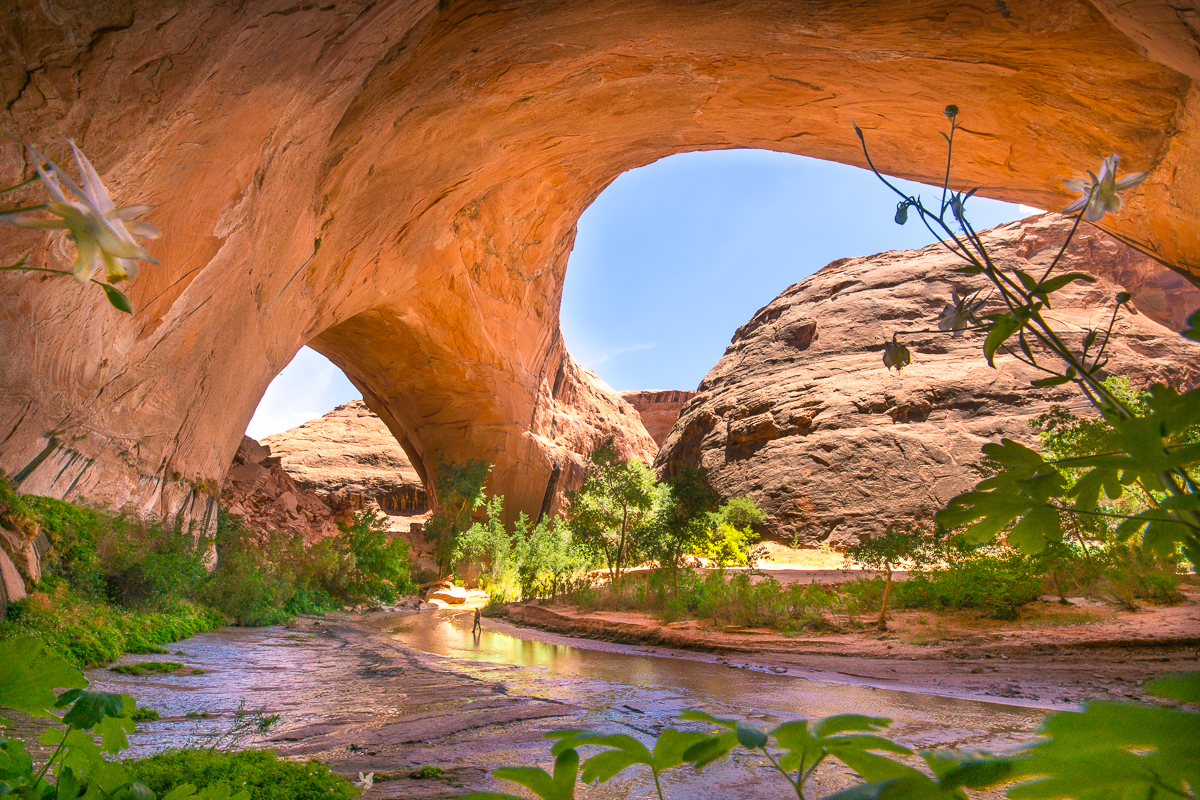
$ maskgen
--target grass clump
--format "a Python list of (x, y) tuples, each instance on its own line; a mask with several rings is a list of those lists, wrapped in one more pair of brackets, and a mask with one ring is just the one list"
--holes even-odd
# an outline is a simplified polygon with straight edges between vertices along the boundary
[(148, 758), (123, 762), (136, 779), (160, 796), (174, 787), (184, 783), (201, 786), (222, 782), (237, 790), (246, 789), (255, 800), (347, 800), (358, 797), (359, 792), (351, 783), (317, 761), (297, 762), (279, 759), (272, 751), (246, 750), (234, 753), (206, 749), (167, 750)]
[(143, 722), (156, 721), (160, 719), (160, 712), (154, 709), (142, 707), (137, 707), (130, 716), (131, 720), (136, 723)]
[(114, 665), (110, 667), (110, 671), (118, 674), (134, 676), (140, 676), (150, 673), (168, 674), (176, 672), (182, 669), (184, 665), (178, 662), (162, 661), (144, 661), (135, 663)]

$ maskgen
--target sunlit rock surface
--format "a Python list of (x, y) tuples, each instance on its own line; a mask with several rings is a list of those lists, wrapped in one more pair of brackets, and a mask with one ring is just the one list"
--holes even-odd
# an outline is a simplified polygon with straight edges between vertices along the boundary
[[(1008, 356), (997, 356), (995, 371), (983, 360), (980, 336), (920, 335), (906, 338), (914, 361), (898, 375), (882, 365), (883, 342), (895, 331), (932, 327), (954, 288), (987, 296), (986, 279), (949, 272), (963, 262), (936, 246), (835, 261), (782, 293), (737, 331), (723, 358), (703, 380), (660, 452), (656, 466), (671, 475), (682, 465), (707, 467), (712, 485), (724, 496), (750, 496), (769, 516), (768, 533), (779, 540), (846, 545), (897, 524), (928, 522), (943, 503), (977, 483), (981, 445), (1007, 437), (1033, 444), (1027, 421), (1056, 402), (1090, 414), (1073, 388), (1032, 389), (1028, 380), (1042, 376)], [(1060, 268), (1098, 277), (1095, 284), (1077, 282), (1053, 296), (1053, 309), (1044, 315), (1076, 346), (1087, 328), (1107, 325), (1115, 294), (1125, 288), (1133, 294), (1133, 308), (1121, 313), (1108, 349), (1110, 374), (1127, 374), (1138, 387), (1161, 381), (1184, 388), (1200, 384), (1200, 345), (1177, 334), (1177, 306), (1200, 310), (1200, 289), (1177, 284), (1177, 274), (1093, 228), (1084, 225)], [(1060, 248), (1071, 222), (1055, 215), (1044, 215), (992, 229), (983, 238), (1000, 263), (1039, 275)], [(994, 299), (982, 313), (1000, 308)]]
[[(559, 300), (577, 218), (621, 172), (682, 151), (738, 147), (764, 148), (863, 165), (850, 120), (863, 127), (881, 170), (936, 182), (944, 169), (941, 108), (951, 101), (963, 108), (955, 181), (989, 196), (1054, 209), (1071, 200), (1061, 182), (1115, 152), (1150, 177), (1105, 224), (1193, 276), (1200, 274), (1200, 92), (1190, 16), (1157, 3), (1008, 0), (887, 2), (606, 0), (567, 3), (410, 0), (246, 0), (114, 0), (74, 3), (10, 0), (0, 18), (0, 126), (62, 161), (68, 136), (82, 145), (119, 203), (154, 203), (146, 219), (164, 232), (149, 248), (156, 258), (127, 289), (135, 311), (128, 317), (109, 307), (98, 292), (49, 275), (0, 274), (0, 468), (14, 474), (48, 451), (21, 489), (212, 524), (216, 492), (268, 383), (305, 343), (332, 359), (361, 391), (424, 477), (436, 471), (439, 458), (495, 462), (489, 489), (509, 497), (508, 513), (552, 509), (596, 443), (614, 435), (624, 456), (653, 457), (654, 446), (634, 411), (570, 359), (559, 331)], [(34, 267), (63, 268), (72, 256), (62, 237), (8, 228), (0, 232), (0, 259), (9, 264), (27, 249)], [(0, 180), (16, 183), (32, 171), (19, 145), (0, 144)], [(42, 201), (33, 189), (9, 197), (16, 203)]]
[(337, 407), (325, 415), (261, 440), (281, 461), (282, 468), (303, 488), (336, 497), (357, 507), (372, 506), (387, 514), (395, 516), (419, 516), (430, 509), (422, 480), (384, 423), (359, 399)]
[(684, 406), (696, 393), (692, 391), (668, 390), (664, 391), (624, 391), (620, 393), (621, 398), (630, 404), (638, 413), (647, 430), (657, 445), (661, 447)]

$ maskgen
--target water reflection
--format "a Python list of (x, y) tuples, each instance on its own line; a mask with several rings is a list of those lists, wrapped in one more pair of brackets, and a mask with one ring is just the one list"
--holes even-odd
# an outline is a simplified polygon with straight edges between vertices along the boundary
[(859, 685), (812, 680), (726, 663), (665, 657), (637, 648), (606, 645), (579, 647), (552, 640), (562, 637), (538, 635), (540, 641), (486, 628), (481, 634), (472, 634), (470, 615), (444, 612), (404, 617), (392, 630), (393, 635), (409, 647), (473, 666), (458, 668), (483, 674), (496, 665), (515, 667), (505, 678), (516, 690), (590, 706), (628, 704), (643, 712), (670, 715), (690, 706), (712, 708), (769, 721), (800, 716), (819, 717), (850, 712), (893, 719), (895, 731), (913, 744), (963, 747), (965, 743), (989, 741), (991, 747), (1023, 739), (1040, 723), (1044, 710)]

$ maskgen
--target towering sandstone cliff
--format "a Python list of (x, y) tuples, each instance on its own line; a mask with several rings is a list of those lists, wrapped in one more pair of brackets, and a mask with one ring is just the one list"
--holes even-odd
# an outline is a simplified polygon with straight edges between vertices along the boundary
[[(914, 362), (900, 374), (886, 370), (881, 359), (883, 341), (895, 330), (929, 328), (956, 287), (968, 293), (984, 287), (987, 280), (949, 272), (961, 263), (939, 246), (925, 248), (836, 261), (786, 290), (737, 331), (723, 358), (705, 377), (659, 453), (657, 468), (670, 475), (682, 465), (707, 467), (713, 485), (723, 496), (751, 496), (769, 516), (768, 533), (779, 540), (844, 545), (898, 523), (925, 522), (949, 499), (977, 483), (981, 445), (1004, 436), (1032, 444), (1028, 420), (1057, 402), (1087, 412), (1073, 388), (1031, 389), (1032, 370), (1006, 356), (997, 356), (995, 371), (984, 362), (978, 336), (925, 335), (907, 338)], [(1133, 295), (1133, 308), (1121, 313), (1110, 349), (1109, 373), (1128, 374), (1137, 386), (1162, 381), (1186, 388), (1200, 384), (1200, 345), (1177, 334), (1180, 307), (1200, 310), (1200, 292), (1154, 261), (1085, 225), (1063, 261), (1063, 271), (1082, 271), (1100, 278), (1096, 284), (1076, 283), (1056, 294), (1048, 318), (1077, 345), (1085, 328), (1106, 325), (1115, 293), (1127, 288)], [(1000, 261), (1039, 274), (1061, 246), (1070, 222), (1053, 214), (993, 228), (983, 236)]]
[[(862, 165), (850, 118), (867, 130), (880, 168), (905, 177), (937, 181), (944, 167), (938, 128), (945, 102), (964, 108), (956, 179), (995, 197), (1058, 209), (1070, 199), (1060, 182), (1118, 151), (1129, 169), (1151, 171), (1120, 215), (1104, 224), (1192, 276), (1200, 274), (1199, 58), (1189, 5), (1101, 0), (869, 0), (857, 3), (779, 0), (603, 0), (572, 2), (457, 0), (245, 0), (107, 0), (75, 3), (10, 0), (0, 18), (0, 125), (62, 160), (70, 136), (89, 154), (119, 204), (145, 202), (164, 236), (149, 248), (159, 260), (128, 287), (134, 314), (116, 313), (99, 295), (48, 275), (0, 274), (0, 470), (19, 472), (43, 454), (22, 489), (210, 521), (215, 493), (267, 384), (305, 343), (331, 358), (361, 391), (423, 476), (436, 470), (439, 457), (494, 461), (491, 489), (509, 496), (511, 513), (552, 507), (589, 449), (611, 434), (626, 455), (653, 456), (654, 446), (632, 409), (576, 365), (563, 346), (558, 317), (564, 273), (579, 214), (619, 173), (680, 151), (755, 146)], [(61, 238), (6, 228), (0, 235), (3, 264), (29, 249), (35, 267), (59, 268), (70, 255)], [(22, 149), (0, 143), (0, 180), (16, 182), (31, 172)], [(40, 201), (34, 189), (12, 201)]]

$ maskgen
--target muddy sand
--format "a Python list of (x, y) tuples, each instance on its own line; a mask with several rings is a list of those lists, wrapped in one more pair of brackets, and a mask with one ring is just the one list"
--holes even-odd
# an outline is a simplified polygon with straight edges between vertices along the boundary
[[(1141, 684), (1163, 673), (1200, 670), (1200, 581), (1191, 575), (1181, 587), (1186, 602), (1168, 607), (1147, 606), (1133, 613), (1108, 604), (1073, 598), (1073, 605), (1039, 601), (1023, 608), (1019, 621), (994, 621), (969, 612), (890, 611), (887, 631), (881, 633), (864, 619), (865, 627), (848, 633), (782, 633), (769, 629), (707, 626), (694, 620), (664, 623), (650, 615), (632, 612), (583, 611), (566, 605), (529, 603), (504, 607), (500, 616), (510, 624), (577, 639), (653, 647), (656, 654), (690, 658), (700, 655), (734, 666), (820, 680), (849, 682), (949, 696), (1065, 709), (1091, 699), (1147, 699)], [(832, 576), (812, 575), (823, 582)]]

